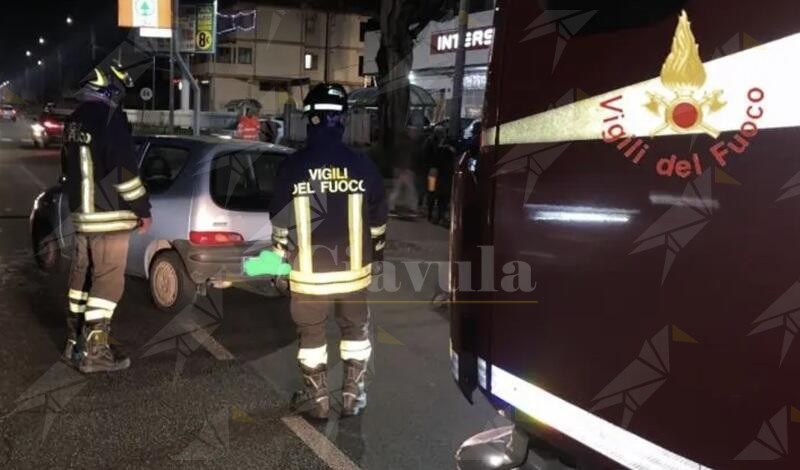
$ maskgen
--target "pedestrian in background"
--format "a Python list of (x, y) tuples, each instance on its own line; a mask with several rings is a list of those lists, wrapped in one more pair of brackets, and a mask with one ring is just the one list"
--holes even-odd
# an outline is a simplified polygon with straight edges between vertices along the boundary
[(449, 226), (449, 212), (452, 182), (458, 143), (456, 140), (444, 138), (437, 149), (435, 160), (435, 180), (436, 180), (432, 207), (429, 208), (429, 221), (435, 224)]
[(258, 141), (261, 128), (259, 120), (254, 109), (250, 108), (240, 118), (237, 127), (237, 138), (244, 140)]
[(389, 209), (392, 214), (403, 216), (415, 216), (419, 199), (417, 194), (414, 170), (415, 145), (413, 137), (407, 133), (401, 136), (395, 147), (393, 160), (394, 168), (394, 174), (392, 190), (389, 196)]

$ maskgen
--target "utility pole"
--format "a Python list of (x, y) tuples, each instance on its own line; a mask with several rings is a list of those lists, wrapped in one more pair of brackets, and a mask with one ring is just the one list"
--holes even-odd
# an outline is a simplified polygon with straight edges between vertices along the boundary
[(96, 52), (97, 48), (96, 39), (96, 35), (94, 26), (92, 25), (90, 28), (90, 41), (91, 57), (93, 66), (97, 65), (96, 64)]
[(330, 21), (330, 12), (326, 12), (325, 21), (325, 31), (324, 54), (324, 82), (327, 83), (329, 82), (329, 51)]
[[(173, 46), (172, 48), (175, 59), (181, 71), (183, 77), (190, 82), (194, 92), (193, 129), (194, 136), (200, 135), (200, 121), (199, 117), (201, 102), (201, 92), (199, 82), (196, 78), (192, 76), (191, 71), (178, 49), (177, 40), (177, 21), (173, 21)], [(180, 0), (173, 0), (173, 11), (178, 12)], [(171, 113), (172, 119), (174, 119), (174, 101), (173, 103), (173, 110)], [(174, 121), (170, 122), (174, 125)]]
[(152, 83), (153, 96), (151, 100), (151, 110), (155, 111), (156, 107), (156, 64), (157, 66), (155, 53), (152, 58), (152, 79), (151, 83)]
[(57, 49), (58, 74), (58, 95), (57, 100), (60, 101), (63, 95), (63, 62), (62, 49), (60, 45)]
[(468, 24), (468, 0), (460, 0), (460, 4), (458, 20), (458, 47), (456, 52), (452, 91), (449, 128), (448, 136), (452, 139), (460, 139), (462, 136), (461, 123), (461, 111), (463, 100), (463, 88), (464, 72), (466, 60), (466, 36)]
[(175, 65), (175, 59), (177, 48), (178, 33), (179, 31), (178, 27), (179, 9), (179, 2), (176, 0), (173, 3), (173, 11), (172, 32), (170, 40), (169, 74), (169, 84), (168, 88), (169, 92), (169, 134), (175, 134), (175, 106), (174, 87)]

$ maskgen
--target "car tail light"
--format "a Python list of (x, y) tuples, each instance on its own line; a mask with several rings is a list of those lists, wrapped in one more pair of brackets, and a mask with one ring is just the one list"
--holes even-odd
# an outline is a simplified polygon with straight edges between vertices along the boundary
[(45, 120), (43, 124), (44, 126), (45, 127), (49, 129), (56, 129), (60, 127), (62, 127), (57, 123), (52, 121), (46, 120)]
[(244, 239), (242, 235), (234, 232), (204, 231), (190, 231), (190, 243), (197, 245), (209, 246), (220, 245), (233, 245), (243, 243)]

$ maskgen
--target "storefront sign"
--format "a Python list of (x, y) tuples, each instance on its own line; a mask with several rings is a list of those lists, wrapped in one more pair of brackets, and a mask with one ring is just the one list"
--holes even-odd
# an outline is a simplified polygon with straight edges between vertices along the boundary
[[(495, 30), (493, 26), (480, 28), (469, 29), (466, 34), (465, 48), (468, 50), (474, 50), (487, 49), (491, 47), (493, 43)], [(458, 48), (459, 36), (457, 31), (449, 31), (447, 32), (432, 34), (431, 39), (431, 54), (437, 54), (455, 52)]]
[(118, 0), (118, 25), (121, 27), (132, 27), (137, 28), (141, 27), (156, 28), (171, 28), (172, 14), (170, 0)]
[(196, 53), (205, 53), (214, 54), (216, 50), (216, 2), (212, 3), (200, 4), (196, 5), (197, 20), (196, 25), (197, 29), (195, 45)]
[(179, 13), (179, 51), (186, 53), (194, 53), (196, 49), (195, 39), (197, 31), (197, 14), (195, 6), (191, 5), (181, 5)]

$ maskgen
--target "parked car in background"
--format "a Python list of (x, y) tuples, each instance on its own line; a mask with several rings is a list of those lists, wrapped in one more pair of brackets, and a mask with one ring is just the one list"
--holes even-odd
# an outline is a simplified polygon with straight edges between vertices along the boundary
[(252, 110), (259, 114), (263, 107), (261, 103), (257, 100), (250, 98), (246, 99), (240, 99), (232, 100), (225, 105), (224, 111), (236, 113), (238, 115), (246, 114), (248, 111)]
[[(243, 276), (242, 265), (244, 257), (255, 256), (270, 245), (271, 231), (268, 208), (279, 163), (294, 150), (274, 145), (209, 137), (144, 137), (135, 139), (141, 177), (151, 197), (153, 224), (147, 235), (133, 234), (128, 257), (127, 274), (149, 280), (151, 297), (157, 308), (169, 312), (177, 312), (190, 303), (196, 294), (205, 294), (208, 287), (225, 288), (239, 282), (252, 281)], [(37, 198), (30, 217), (32, 240), (36, 262), (43, 269), (52, 270), (59, 264), (62, 253), (69, 253), (72, 248), (73, 231), (67, 198), (59, 185), (45, 191)], [(270, 279), (258, 280), (262, 289), (274, 294), (279, 292), (270, 287)]]
[(4, 120), (8, 120), (14, 122), (17, 120), (17, 112), (16, 108), (12, 105), (8, 104), (0, 105), (0, 119)]
[(32, 139), (35, 146), (41, 148), (46, 148), (52, 145), (60, 145), (63, 138), (64, 121), (70, 115), (53, 112), (45, 112), (40, 116), (38, 121), (31, 125)]
[(42, 112), (37, 121), (31, 125), (32, 139), (35, 146), (41, 148), (46, 148), (52, 145), (58, 145), (62, 144), (64, 124), (65, 121), (79, 105), (78, 101), (74, 99), (70, 99), (57, 102), (47, 102), (43, 108)]

